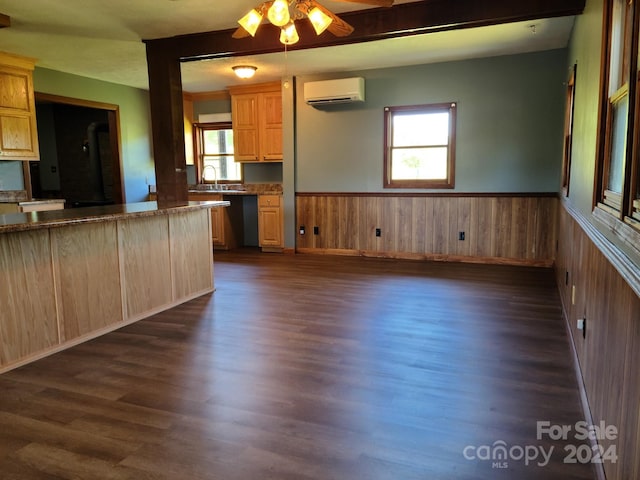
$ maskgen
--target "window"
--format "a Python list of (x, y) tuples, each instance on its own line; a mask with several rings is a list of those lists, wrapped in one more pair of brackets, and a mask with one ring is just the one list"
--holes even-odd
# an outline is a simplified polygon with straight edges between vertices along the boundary
[(598, 206), (622, 221), (630, 210), (629, 200), (631, 188), (628, 174), (632, 167), (633, 121), (634, 109), (630, 103), (636, 95), (635, 81), (631, 82), (631, 72), (636, 69), (637, 59), (632, 61), (638, 50), (632, 42), (634, 4), (625, 0), (607, 0), (606, 7), (607, 22), (608, 26), (605, 30), (603, 42), (605, 47), (606, 57), (604, 57), (603, 73), (606, 104), (603, 109), (604, 115), (601, 156), (598, 173)]
[(603, 202), (610, 207), (620, 211), (622, 206), (623, 177), (627, 154), (627, 139), (629, 106), (628, 89), (624, 86), (610, 101), (608, 114), (607, 137), (607, 155), (604, 178), (606, 179), (603, 195)]
[[(195, 148), (195, 153), (197, 161), (198, 182), (202, 181), (204, 175), (207, 181), (216, 180), (221, 183), (230, 182), (242, 182), (242, 165), (234, 160), (233, 130), (229, 122), (222, 123), (194, 124)], [(204, 169), (208, 166), (212, 166), (214, 170), (210, 168)]]
[(426, 105), (385, 107), (384, 188), (454, 188), (456, 103)]
[(603, 58), (601, 76), (600, 130), (598, 138), (598, 157), (593, 215), (610, 228), (621, 241), (640, 253), (640, 77), (638, 70), (639, 41), (637, 37), (639, 17), (635, 11), (636, 2), (625, 0), (604, 0)]
[(563, 166), (562, 169), (562, 189), (565, 196), (569, 196), (572, 147), (573, 121), (575, 98), (575, 80), (577, 65), (574, 64), (570, 72), (569, 79), (567, 85), (565, 111), (564, 136)]

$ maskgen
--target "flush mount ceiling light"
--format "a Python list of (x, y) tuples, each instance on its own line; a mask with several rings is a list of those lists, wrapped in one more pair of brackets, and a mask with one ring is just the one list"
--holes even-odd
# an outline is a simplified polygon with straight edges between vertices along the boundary
[[(307, 18), (311, 23), (317, 35), (321, 34), (326, 30), (339, 37), (347, 36), (353, 32), (353, 27), (333, 13), (314, 0), (274, 0), (263, 2), (237, 21), (242, 26), (233, 33), (233, 38), (242, 38), (250, 35), (254, 37), (265, 16), (271, 24), (281, 28), (280, 41), (286, 45), (295, 44), (299, 39), (295, 25), (295, 21)], [(383, 7), (389, 7), (393, 5), (394, 0), (337, 0), (342, 2), (363, 3)]]
[(253, 77), (258, 67), (247, 65), (238, 65), (231, 67), (236, 75), (236, 76), (242, 79), (248, 79)]

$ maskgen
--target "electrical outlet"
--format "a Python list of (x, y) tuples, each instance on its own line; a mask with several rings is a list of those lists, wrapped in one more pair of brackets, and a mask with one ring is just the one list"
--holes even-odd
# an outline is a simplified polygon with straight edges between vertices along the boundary
[(581, 318), (577, 320), (577, 329), (582, 331), (582, 334), (583, 338), (586, 338), (586, 318)]
[(319, 228), (318, 226), (314, 226), (313, 229), (314, 235), (319, 235)]
[(299, 234), (301, 235), (305, 235), (305, 226), (300, 226), (299, 229)]
[(375, 236), (377, 237), (381, 237), (381, 230), (380, 228), (376, 228), (375, 231)]
[(465, 233), (464, 231), (460, 231), (459, 234), (459, 239), (460, 241), (464, 241), (465, 239)]

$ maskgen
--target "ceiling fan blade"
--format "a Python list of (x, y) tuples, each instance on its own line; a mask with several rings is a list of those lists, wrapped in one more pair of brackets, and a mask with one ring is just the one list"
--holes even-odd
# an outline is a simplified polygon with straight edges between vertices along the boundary
[(243, 27), (239, 27), (232, 35), (232, 38), (238, 39), (243, 38), (250, 36), (250, 35)]
[(303, 4), (299, 4), (298, 7), (301, 11), (305, 8), (304, 13), (308, 14), (308, 13), (314, 6), (332, 19), (331, 24), (327, 28), (327, 30), (336, 36), (341, 37), (348, 36), (354, 31), (354, 27), (353, 27), (329, 10), (314, 0), (310, 0), (307, 6), (303, 8)]
[(337, 1), (362, 4), (373, 5), (383, 7), (390, 7), (394, 4), (394, 0), (334, 0)]

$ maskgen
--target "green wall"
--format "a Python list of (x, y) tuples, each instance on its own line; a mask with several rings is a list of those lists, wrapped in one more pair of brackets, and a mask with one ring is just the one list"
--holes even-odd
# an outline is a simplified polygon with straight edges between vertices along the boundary
[(24, 189), (23, 173), (22, 166), (22, 161), (0, 161), (0, 191), (20, 190)]
[(575, 87), (575, 96), (573, 130), (572, 156), (569, 191), (569, 202), (586, 216), (591, 217), (596, 160), (596, 144), (598, 128), (598, 110), (600, 75), (603, 0), (587, 0), (584, 14), (576, 18), (569, 48), (568, 67), (577, 64)]
[[(559, 189), (562, 149), (566, 49), (527, 54), (486, 58), (446, 63), (345, 73), (327, 76), (306, 76), (297, 78), (296, 125), (296, 192), (384, 192), (382, 185), (383, 159), (383, 107), (390, 106), (452, 102), (458, 102), (456, 154), (456, 192), (555, 192)], [(366, 85), (366, 102), (314, 108), (304, 103), (303, 84), (308, 81), (363, 75)]]
[(34, 88), (37, 92), (118, 105), (120, 114), (122, 155), (125, 196), (127, 202), (145, 201), (148, 193), (147, 184), (155, 184), (155, 175), (152, 150), (151, 126), (148, 91), (37, 67), (34, 72)]

